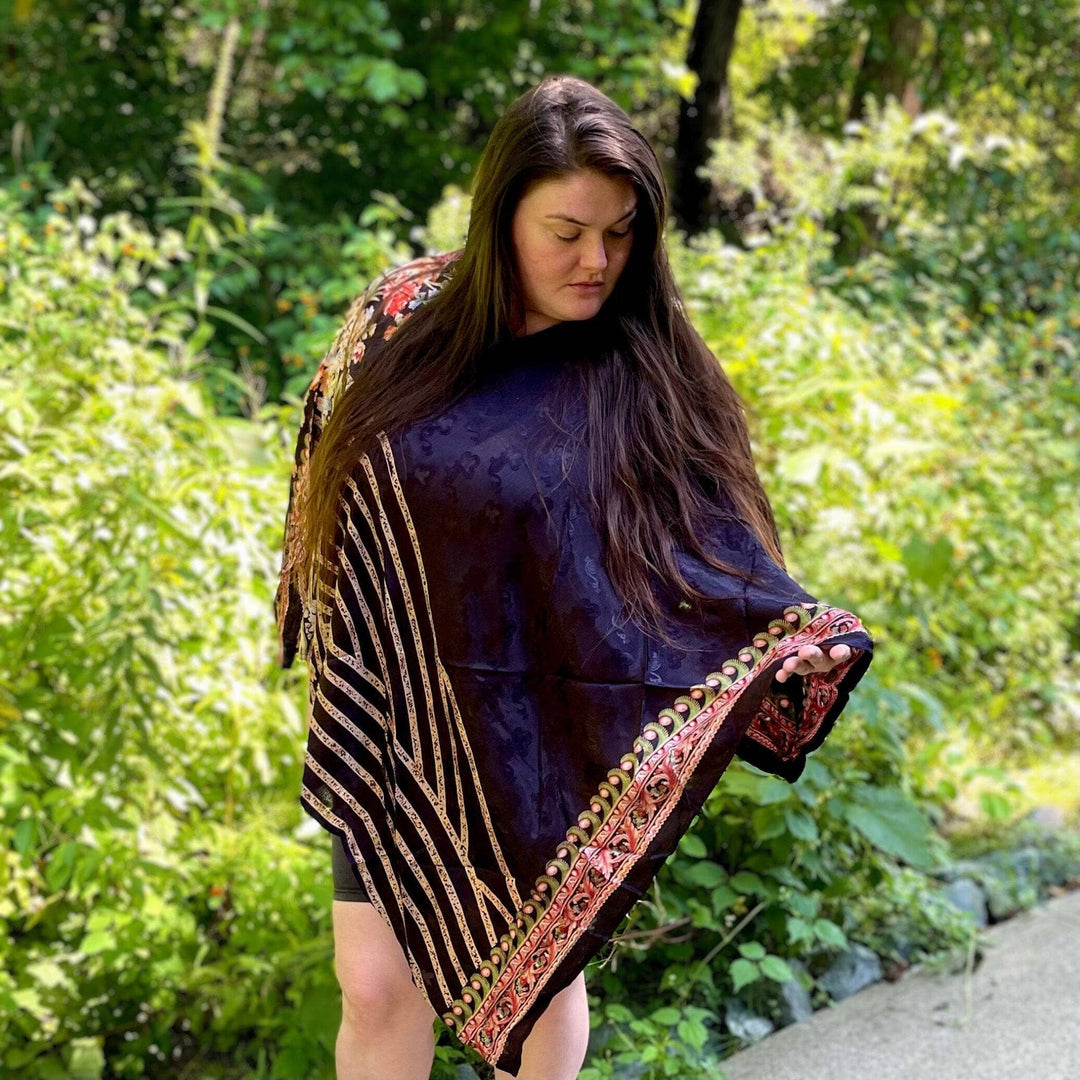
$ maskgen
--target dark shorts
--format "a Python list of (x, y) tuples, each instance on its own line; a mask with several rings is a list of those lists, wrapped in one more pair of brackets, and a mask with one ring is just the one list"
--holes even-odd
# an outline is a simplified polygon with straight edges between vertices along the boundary
[(349, 860), (343, 841), (336, 834), (332, 834), (332, 869), (334, 890), (332, 895), (335, 900), (359, 902), (370, 902), (363, 884), (355, 868)]

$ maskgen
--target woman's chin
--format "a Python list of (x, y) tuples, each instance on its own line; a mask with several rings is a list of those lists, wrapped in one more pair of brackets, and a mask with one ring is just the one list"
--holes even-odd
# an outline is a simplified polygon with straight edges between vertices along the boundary
[(577, 320), (588, 319), (598, 313), (604, 302), (605, 298), (599, 295), (595, 296), (584, 296), (577, 298), (575, 302), (567, 306), (568, 312), (563, 318)]

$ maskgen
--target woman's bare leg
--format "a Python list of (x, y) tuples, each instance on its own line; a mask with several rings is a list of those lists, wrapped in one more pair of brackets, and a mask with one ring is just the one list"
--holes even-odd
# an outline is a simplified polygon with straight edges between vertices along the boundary
[[(334, 900), (332, 909), (335, 941), (335, 970), (342, 989), (342, 1022), (336, 1045), (337, 1080), (428, 1080), (434, 1058), (434, 1021), (439, 1017), (413, 983), (400, 943), (370, 903)], [(589, 1019), (584, 972), (554, 997), (536, 1023), (523, 1045), (521, 1066), (516, 1076), (496, 1068), (495, 1080), (575, 1080), (584, 1061), (589, 1033)]]
[(435, 1039), (433, 1024), (438, 1016), (412, 981), (408, 965), (398, 940), (371, 903), (334, 900), (332, 909), (335, 945), (335, 971), (342, 990), (342, 1021), (335, 1048), (337, 1080), (428, 1080), (433, 1064)]
[[(530, 1032), (523, 1045), (521, 1065), (515, 1080), (575, 1080), (584, 1061), (589, 1035), (589, 1015), (584, 971), (553, 998)], [(513, 1075), (496, 1067), (495, 1080), (513, 1080)]]

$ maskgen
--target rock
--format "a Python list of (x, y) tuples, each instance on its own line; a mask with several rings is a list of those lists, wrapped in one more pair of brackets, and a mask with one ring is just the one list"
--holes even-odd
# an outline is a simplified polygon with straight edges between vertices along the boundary
[(758, 1041), (775, 1030), (775, 1025), (768, 1019), (755, 1014), (741, 1001), (737, 999), (732, 999), (725, 1006), (725, 1022), (728, 1029), (731, 1033), (744, 1042), (753, 1043)]
[(793, 958), (787, 960), (787, 964), (796, 974), (796, 978), (787, 982), (778, 984), (778, 1002), (779, 1022), (781, 1027), (807, 1019), (813, 1014), (810, 990), (803, 985), (800, 976), (812, 984), (812, 979), (803, 962)]
[(1020, 847), (1009, 854), (1009, 861), (1016, 875), (1027, 883), (1037, 883), (1040, 879), (1040, 871), (1042, 859), (1040, 851), (1031, 844)]
[(1065, 824), (1065, 814), (1059, 807), (1052, 805), (1041, 805), (1036, 807), (1026, 815), (1025, 820), (1029, 821), (1047, 831), (1054, 831), (1062, 829)]
[(1038, 901), (1039, 878), (1031, 873), (1031, 867), (1041, 865), (1041, 855), (1033, 848), (1029, 848), (1025, 854), (1020, 854), (1021, 849), (1015, 852), (992, 852), (982, 857), (985, 870), (982, 883), (987, 895), (990, 918), (996, 922), (1010, 917), (1035, 905)]
[(1039, 872), (1040, 882), (1046, 886), (1060, 886), (1080, 876), (1080, 857), (1056, 845), (1042, 850)]
[(825, 973), (817, 981), (834, 1001), (841, 1001), (884, 977), (880, 958), (871, 949), (859, 943), (854, 943), (850, 949), (840, 954)]
[(1033, 886), (1020, 878), (1010, 863), (987, 859), (988, 872), (983, 879), (983, 886), (986, 892), (989, 915), (993, 922), (1000, 922), (1033, 905), (1037, 900), (1037, 895)]
[[(878, 954), (887, 968), (888, 964), (885, 958), (896, 954), (896, 958), (893, 962), (907, 965), (925, 941), (925, 932), (913, 919), (905, 919), (892, 924), (879, 927), (876, 936), (876, 943)], [(940, 903), (944, 891), (939, 887), (931, 887), (920, 889), (918, 901), (921, 909), (935, 902)]]
[(948, 883), (962, 877), (971, 877), (980, 878), (985, 872), (984, 865), (979, 860), (971, 859), (959, 859), (943, 867), (935, 875)]
[(894, 935), (896, 949), (901, 959), (901, 961), (906, 967), (911, 960), (915, 953), (919, 943), (915, 941), (910, 940), (901, 933)]
[(988, 922), (988, 910), (986, 894), (980, 885), (972, 879), (967, 877), (955, 879), (944, 891), (944, 897), (957, 908), (971, 915), (975, 921), (976, 925), (981, 928), (986, 926)]

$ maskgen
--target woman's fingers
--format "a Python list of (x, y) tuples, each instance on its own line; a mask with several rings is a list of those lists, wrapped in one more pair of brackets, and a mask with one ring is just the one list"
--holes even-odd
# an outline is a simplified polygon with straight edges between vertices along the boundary
[(787, 657), (776, 676), (776, 680), (781, 683), (786, 682), (791, 674), (804, 674), (828, 671), (851, 656), (850, 647), (845, 644), (832, 646), (827, 656), (818, 646), (806, 645), (799, 648), (798, 656)]

